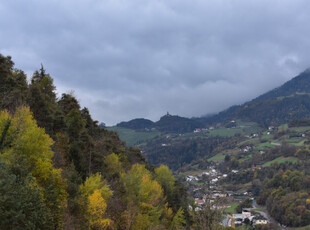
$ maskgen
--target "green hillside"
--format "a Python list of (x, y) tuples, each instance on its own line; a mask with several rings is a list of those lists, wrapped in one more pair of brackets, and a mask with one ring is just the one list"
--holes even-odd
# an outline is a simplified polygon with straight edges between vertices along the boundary
[(150, 120), (142, 118), (136, 118), (138, 119), (134, 119), (127, 122), (122, 122), (117, 124), (116, 126), (119, 127), (130, 129), (139, 130), (143, 130), (150, 129), (154, 127), (154, 122), (153, 122)]
[(161, 133), (160, 132), (156, 130), (144, 131), (138, 131), (131, 129), (124, 128), (115, 126), (111, 127), (107, 127), (108, 130), (117, 132), (121, 140), (125, 141), (128, 146), (132, 146), (140, 144), (149, 140), (159, 135)]

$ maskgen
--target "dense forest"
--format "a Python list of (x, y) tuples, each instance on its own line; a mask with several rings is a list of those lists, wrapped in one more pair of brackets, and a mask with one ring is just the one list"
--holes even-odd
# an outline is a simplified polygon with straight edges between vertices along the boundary
[(270, 179), (263, 188), (257, 201), (260, 204), (266, 205), (269, 212), (273, 217), (281, 223), (287, 226), (297, 227), (301, 226), (305, 226), (310, 224), (310, 192), (310, 176), (300, 171), (294, 171), (286, 170), (288, 171), (276, 173), (271, 180)]
[(171, 169), (176, 170), (185, 165), (190, 163), (195, 160), (202, 158), (209, 158), (215, 154), (215, 149), (229, 138), (218, 137), (200, 138), (202, 137), (192, 138), (182, 138), (182, 136), (179, 138), (173, 138), (173, 139), (166, 135), (163, 135), (149, 141), (148, 141), (146, 145), (141, 146), (141, 149), (146, 153), (145, 155), (148, 161), (153, 164), (158, 166), (163, 162), (168, 165)]
[(150, 129), (154, 127), (154, 122), (153, 122), (150, 120), (142, 118), (138, 118), (127, 122), (121, 122), (117, 124), (117, 127), (121, 127), (131, 129), (137, 130), (141, 130)]
[(177, 181), (167, 166), (162, 165), (157, 168), (152, 167), (146, 162), (139, 149), (126, 146), (118, 137), (116, 133), (99, 127), (98, 122), (93, 120), (87, 108), (82, 108), (73, 94), (62, 94), (59, 99), (56, 95), (52, 77), (44, 71), (43, 65), (39, 71), (35, 71), (28, 84), (25, 72), (14, 68), (14, 64), (10, 57), (0, 56), (0, 189), (0, 229), (178, 229), (182, 229), (191, 223), (187, 207), (186, 192), (182, 184)]
[(196, 128), (202, 127), (204, 125), (203, 124), (196, 120), (178, 116), (167, 113), (167, 114), (161, 117), (159, 121), (155, 122), (155, 123), (149, 120), (141, 118), (130, 120), (132, 121), (118, 123), (117, 126), (120, 127), (138, 130), (152, 129), (153, 128), (158, 130), (162, 132), (181, 133), (191, 132)]

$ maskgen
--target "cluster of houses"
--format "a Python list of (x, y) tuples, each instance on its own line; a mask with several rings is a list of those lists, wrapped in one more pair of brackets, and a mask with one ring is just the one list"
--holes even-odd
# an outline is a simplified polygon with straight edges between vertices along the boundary
[[(216, 128), (213, 126), (209, 126), (211, 127), (203, 128), (195, 128), (193, 132), (195, 133), (199, 133), (203, 131), (213, 130)], [(218, 128), (220, 126), (219, 123), (216, 127)]]
[(242, 151), (244, 153), (250, 152), (252, 149), (252, 147), (250, 146), (246, 146), (240, 149), (240, 151)]
[[(225, 192), (213, 190), (211, 194), (204, 194), (202, 197), (202, 199), (197, 197), (196, 197), (194, 201), (195, 205), (195, 211), (197, 211), (202, 210), (205, 206), (207, 201), (208, 202), (210, 203), (211, 209), (222, 209), (229, 208), (229, 206), (227, 205), (217, 205), (215, 201), (220, 198), (225, 198), (231, 195)], [(190, 205), (189, 209), (191, 210), (192, 208)]]
[[(227, 177), (227, 174), (223, 174), (216, 170), (214, 166), (210, 166), (207, 170), (201, 173), (196, 176), (192, 175), (188, 175), (185, 180), (188, 182), (197, 182), (201, 180), (207, 183), (200, 184), (196, 183), (190, 183), (193, 199), (194, 197), (194, 206), (189, 206), (189, 210), (193, 210), (193, 207), (197, 211), (201, 210), (207, 205), (211, 207), (211, 209), (225, 209), (230, 207), (229, 203), (241, 202), (245, 197), (252, 197), (252, 194), (247, 192), (243, 193), (237, 193), (230, 191), (223, 191), (219, 190), (217, 183), (219, 179)], [(243, 209), (242, 213), (235, 214), (231, 215), (227, 214), (228, 221), (225, 226), (236, 226), (244, 224), (244, 223), (253, 225), (254, 226), (258, 224), (267, 224), (268, 222), (263, 216), (259, 215), (253, 215), (249, 209)], [(208, 183), (208, 190), (209, 190), (208, 194), (203, 194), (203, 186), (206, 186)], [(225, 204), (219, 204), (218, 202), (221, 198), (226, 200)], [(253, 165), (252, 168), (258, 169), (262, 166), (259, 165)], [(231, 173), (238, 173), (238, 170), (232, 170)]]
[(231, 216), (230, 226), (234, 226), (232, 225), (238, 226), (242, 225), (244, 223), (250, 224), (254, 226), (259, 224), (260, 225), (264, 224), (268, 224), (268, 220), (262, 216), (258, 215), (252, 215), (251, 210), (249, 209), (244, 209), (243, 208), (242, 213), (234, 214)]
[(189, 175), (189, 176), (186, 177), (186, 181), (189, 182), (195, 181), (199, 181), (198, 177)]
[[(195, 206), (195, 211), (202, 210), (205, 206), (208, 201), (211, 206), (211, 208), (227, 208), (230, 206), (223, 206), (219, 207), (215, 204), (215, 200), (232, 196), (234, 194), (233, 192), (225, 191), (219, 191), (217, 188), (217, 182), (222, 178), (224, 178), (228, 176), (227, 174), (223, 174), (218, 171), (213, 167), (215, 166), (210, 166), (207, 170), (195, 176), (190, 175), (186, 177), (186, 181), (189, 182), (197, 182), (202, 180), (204, 182), (203, 184), (205, 187), (208, 183), (208, 190), (211, 191), (207, 194), (203, 194), (201, 191), (202, 185), (196, 184), (191, 184)], [(192, 206), (188, 208), (192, 209)]]
[(219, 179), (224, 178), (228, 176), (227, 174), (222, 174), (217, 171), (213, 166), (211, 166), (208, 171), (205, 171), (201, 173), (196, 176), (187, 175), (186, 180), (188, 182), (197, 181), (201, 180), (204, 176), (205, 175), (209, 180), (210, 184), (214, 184), (218, 182)]

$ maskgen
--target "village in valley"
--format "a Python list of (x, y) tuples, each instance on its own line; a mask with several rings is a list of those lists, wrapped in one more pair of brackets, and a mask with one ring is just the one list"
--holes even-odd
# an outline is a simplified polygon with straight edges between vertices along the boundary
[[(187, 210), (195, 212), (209, 210), (218, 211), (222, 216), (220, 225), (240, 229), (261, 229), (265, 227), (271, 229), (275, 228), (284, 229), (288, 226), (282, 223), (270, 213), (271, 207), (266, 203), (259, 202), (260, 191), (264, 189), (266, 174), (270, 175), (269, 180), (278, 172), (282, 170), (295, 169), (309, 152), (310, 140), (310, 121), (299, 120), (279, 125), (262, 126), (256, 123), (239, 120), (232, 120), (225, 122), (194, 129), (190, 132), (163, 132), (158, 134), (147, 143), (140, 142), (139, 147), (148, 159), (155, 164), (165, 161), (174, 171), (175, 176), (185, 184), (190, 202)], [(155, 130), (143, 132), (151, 135)], [(190, 157), (190, 163), (184, 163)]]
[[(269, 223), (268, 217), (267, 213), (263, 212), (262, 208), (258, 208), (256, 204), (252, 193), (250, 192), (239, 193), (231, 191), (227, 191), (220, 188), (222, 187), (219, 183), (220, 180), (227, 177), (227, 174), (222, 174), (220, 171), (216, 170), (216, 166), (211, 166), (206, 170), (199, 174), (195, 175), (190, 175), (186, 176), (186, 181), (188, 185), (189, 192), (194, 202), (189, 207), (190, 210), (198, 211), (202, 210), (207, 206), (214, 210), (216, 209), (223, 213), (223, 219), (221, 223), (224, 226), (234, 227), (239, 226), (245, 224), (250, 224), (254, 226), (258, 224), (265, 224)], [(236, 210), (237, 205), (241, 204), (246, 200), (250, 201), (252, 207), (245, 208), (241, 208), (241, 212), (239, 214)], [(231, 170), (231, 173), (235, 174), (238, 173), (238, 170)]]
[[(225, 161), (224, 157), (228, 157), (229, 153), (220, 153), (209, 159), (209, 166), (202, 170), (190, 170), (183, 175), (183, 179), (188, 187), (188, 192), (193, 201), (189, 208), (191, 210), (199, 211), (208, 206), (213, 210), (217, 210), (222, 213), (223, 217), (221, 223), (221, 225), (235, 228), (242, 225), (250, 225), (254, 227), (256, 225), (265, 225), (269, 223), (273, 223), (279, 225), (268, 213), (265, 207), (260, 207), (256, 202), (254, 193), (248, 191), (246, 186), (242, 189), (235, 191), (227, 190), (225, 183), (226, 178), (236, 176), (242, 171), (243, 173), (260, 171), (263, 167), (270, 166), (273, 162), (268, 162), (264, 164), (252, 164), (251, 168), (243, 169), (233, 169), (223, 172), (221, 170), (221, 166)], [(265, 130), (261, 130), (257, 133), (243, 134), (243, 143), (237, 147), (237, 155), (246, 158), (253, 155), (253, 152), (264, 155), (269, 148), (282, 146), (281, 139), (275, 141), (273, 137), (279, 132), (283, 132), (281, 127), (270, 126)], [(222, 129), (222, 127), (211, 127), (204, 129), (196, 129), (192, 132), (197, 135), (206, 132), (213, 132)], [(299, 134), (294, 137), (298, 143), (306, 138), (305, 130), (301, 130)], [(248, 127), (233, 126), (231, 129), (243, 129)], [(287, 126), (283, 128), (287, 128), (286, 132), (290, 133)], [(231, 124), (235, 124), (235, 121), (231, 121)], [(233, 153), (236, 154), (236, 148)]]

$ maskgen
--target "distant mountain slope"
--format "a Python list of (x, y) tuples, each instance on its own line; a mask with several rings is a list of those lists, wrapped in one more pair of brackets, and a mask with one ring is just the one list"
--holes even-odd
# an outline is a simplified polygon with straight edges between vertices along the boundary
[(242, 119), (248, 121), (253, 121), (265, 126), (272, 124), (275, 125), (288, 122), (295, 118), (305, 118), (310, 117), (310, 71), (309, 69), (284, 84), (280, 87), (270, 91), (258, 97), (251, 101), (239, 106), (233, 106), (228, 109), (208, 118), (204, 117), (197, 120), (205, 124), (209, 124), (227, 121), (233, 119)]
[(125, 128), (132, 129), (136, 130), (149, 129), (153, 127), (154, 127), (154, 122), (150, 120), (142, 118), (136, 118), (138, 119), (134, 119), (127, 122), (122, 122), (117, 124), (116, 126), (119, 127)]
[(192, 132), (195, 128), (199, 128), (203, 125), (198, 121), (191, 119), (174, 115), (170, 115), (168, 112), (167, 114), (161, 117), (159, 121), (155, 122), (155, 123), (149, 120), (141, 118), (131, 120), (131, 121), (126, 122), (122, 122), (116, 125), (119, 127), (136, 130), (141, 130), (155, 128), (160, 131), (163, 132), (181, 132), (179, 133)]
[(239, 119), (256, 122), (263, 126), (273, 125), (277, 125), (289, 122), (295, 118), (305, 118), (310, 117), (310, 69), (308, 69), (281, 86), (262, 95), (242, 105), (235, 105), (215, 115), (211, 116), (191, 119), (168, 114), (160, 118), (160, 120), (155, 123), (146, 119), (135, 119), (128, 122), (121, 122), (116, 126), (137, 130), (155, 128), (163, 132), (178, 132), (182, 133), (186, 132), (190, 132), (197, 128), (212, 124), (226, 122), (233, 119)]
[(156, 128), (161, 131), (172, 132), (181, 132), (179, 133), (191, 132), (196, 128), (198, 128), (202, 126), (202, 124), (198, 121), (192, 119), (181, 117), (180, 116), (167, 114), (167, 115), (164, 116), (160, 118), (160, 120), (155, 123), (155, 128)]
[(283, 97), (290, 96), (296, 94), (310, 93), (310, 69), (308, 69), (303, 72), (289, 81), (283, 84), (282, 86), (268, 92), (254, 99), (254, 101), (270, 99), (271, 98)]

